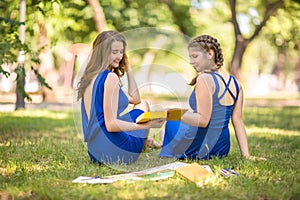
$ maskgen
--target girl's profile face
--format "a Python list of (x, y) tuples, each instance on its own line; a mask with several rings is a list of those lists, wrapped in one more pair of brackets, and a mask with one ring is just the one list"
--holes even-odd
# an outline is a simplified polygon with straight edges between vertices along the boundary
[(190, 59), (190, 63), (194, 68), (197, 72), (201, 72), (207, 69), (207, 64), (208, 58), (207, 53), (200, 51), (198, 48), (194, 47), (190, 47), (188, 50)]
[(116, 41), (112, 42), (111, 48), (110, 61), (110, 66), (114, 68), (118, 68), (119, 66), (119, 64), (123, 57), (124, 53), (124, 47), (123, 42), (119, 41)]

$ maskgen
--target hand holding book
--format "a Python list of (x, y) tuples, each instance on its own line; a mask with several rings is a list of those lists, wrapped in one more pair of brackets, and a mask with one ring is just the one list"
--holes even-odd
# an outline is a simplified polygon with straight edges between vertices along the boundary
[(189, 109), (174, 108), (170, 108), (172, 109), (168, 109), (167, 112), (167, 120), (180, 120), (183, 114), (184, 115), (187, 111)]
[(180, 120), (182, 115), (187, 111), (187, 109), (175, 108), (170, 108), (172, 109), (167, 109), (164, 111), (153, 111), (145, 112), (138, 117), (137, 116), (136, 123), (145, 123), (152, 120), (158, 119), (175, 120)]

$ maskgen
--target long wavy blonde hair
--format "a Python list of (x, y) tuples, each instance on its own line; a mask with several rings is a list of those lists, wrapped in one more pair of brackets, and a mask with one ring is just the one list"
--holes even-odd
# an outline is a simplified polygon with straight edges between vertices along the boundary
[[(124, 49), (124, 53), (126, 48), (126, 44), (125, 37), (121, 34), (115, 31), (104, 31), (99, 34), (94, 41), (91, 55), (83, 75), (78, 83), (77, 88), (77, 101), (82, 98), (86, 89), (92, 81), (95, 76), (106, 69), (112, 70), (110, 64), (111, 46), (113, 42), (118, 41), (123, 43)], [(125, 53), (124, 54), (122, 60), (121, 60), (118, 68), (113, 71), (120, 77), (124, 75), (124, 69), (127, 63), (125, 60), (127, 57)]]

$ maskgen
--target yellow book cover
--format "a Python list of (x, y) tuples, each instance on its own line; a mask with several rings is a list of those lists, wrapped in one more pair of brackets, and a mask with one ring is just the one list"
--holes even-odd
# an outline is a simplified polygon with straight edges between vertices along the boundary
[(136, 118), (136, 123), (144, 123), (154, 119), (159, 119), (176, 120), (180, 120), (181, 116), (189, 109), (174, 108), (173, 108), (163, 111), (155, 111), (145, 112)]
[(188, 180), (197, 184), (197, 186), (201, 186), (206, 183), (209, 179), (213, 177), (213, 174), (197, 163), (192, 163), (188, 165), (180, 167), (175, 170), (175, 173), (178, 174)]
[(151, 120), (156, 119), (166, 119), (167, 115), (166, 111), (153, 111), (149, 112), (145, 112), (138, 117), (137, 116), (136, 123), (145, 123)]
[(180, 120), (182, 116), (185, 112), (187, 112), (188, 109), (174, 108), (170, 108), (172, 109), (168, 109), (167, 112), (167, 120)]

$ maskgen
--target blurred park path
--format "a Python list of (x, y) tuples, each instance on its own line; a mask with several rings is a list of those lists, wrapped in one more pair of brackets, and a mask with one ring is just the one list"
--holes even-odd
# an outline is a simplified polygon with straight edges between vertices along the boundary
[[(51, 102), (43, 102), (42, 95), (40, 94), (31, 94), (32, 102), (26, 102), (25, 109), (40, 109), (63, 110), (73, 110), (73, 90), (56, 90), (55, 94), (55, 101)], [(300, 107), (300, 100), (299, 95), (292, 97), (286, 97), (285, 99), (283, 94), (277, 95), (275, 94), (271, 96), (274, 98), (264, 96), (258, 97), (245, 98), (244, 103), (244, 107), (282, 107), (286, 106), (295, 107)], [(178, 107), (178, 105), (183, 105), (187, 106), (187, 100), (178, 101), (180, 100), (172, 100), (161, 97), (159, 98), (151, 98), (151, 99), (142, 97), (145, 99), (152, 105), (163, 108), (164, 107)], [(0, 93), (0, 112), (10, 112), (14, 111), (15, 107), (15, 93)]]

